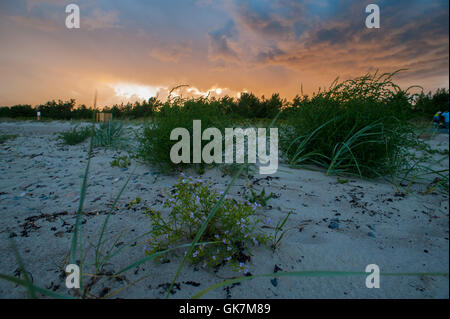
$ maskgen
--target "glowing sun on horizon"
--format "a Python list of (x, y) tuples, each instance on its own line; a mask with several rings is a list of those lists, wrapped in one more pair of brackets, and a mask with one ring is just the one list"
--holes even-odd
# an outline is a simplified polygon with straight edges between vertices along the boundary
[(135, 97), (141, 99), (147, 100), (152, 97), (156, 97), (161, 90), (166, 88), (162, 87), (152, 86), (135, 84), (129, 83), (118, 83), (110, 86), (115, 90), (116, 96), (125, 98), (129, 99)]

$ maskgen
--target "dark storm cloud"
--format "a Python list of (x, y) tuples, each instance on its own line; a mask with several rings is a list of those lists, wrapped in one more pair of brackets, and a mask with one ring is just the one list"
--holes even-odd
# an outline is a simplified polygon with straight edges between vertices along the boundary
[[(285, 41), (286, 30), (271, 33), (272, 36), (278, 34), (277, 41), (272, 37), (266, 43), (281, 50), (261, 50), (257, 55), (256, 60), (262, 63), (274, 63), (304, 70), (326, 68), (345, 71), (351, 65), (355, 73), (380, 67), (390, 70), (397, 68), (410, 68), (409, 75), (418, 76), (448, 76), (448, 71), (441, 68), (448, 66), (448, 36), (448, 5), (441, 1), (417, 1), (381, 2), (381, 29), (366, 29), (364, 22), (367, 15), (364, 10), (366, 3), (357, 1), (334, 2), (324, 1), (322, 7), (309, 10), (310, 20), (308, 24), (296, 21), (296, 17), (288, 15), (286, 25), (292, 25), (299, 41)], [(244, 10), (238, 14), (246, 18), (246, 23), (257, 30), (262, 30), (263, 21), (279, 21), (281, 11), (271, 10), (265, 6), (260, 6), (256, 12), (251, 14)], [(336, 15), (325, 18), (328, 5), (332, 6)], [(292, 8), (292, 2), (281, 1), (276, 3)], [(299, 9), (303, 14), (308, 4)], [(241, 8), (251, 8), (253, 5), (241, 6)], [(306, 21), (304, 15), (299, 20)], [(313, 11), (317, 13), (314, 17)]]
[(229, 43), (229, 39), (235, 35), (237, 31), (236, 32), (235, 24), (233, 20), (229, 20), (226, 25), (218, 29), (208, 33), (209, 39), (210, 51), (210, 55), (213, 59), (218, 58), (222, 58), (227, 60), (231, 59), (233, 60), (238, 58), (238, 54), (230, 47)]
[(347, 39), (349, 37), (342, 30), (338, 30), (337, 28), (333, 29), (322, 29), (316, 32), (316, 38), (314, 42), (315, 43), (320, 43), (327, 42), (331, 44), (340, 43), (341, 43)]
[(280, 38), (288, 38), (293, 32), (293, 28), (290, 21), (278, 10), (274, 8), (273, 4), (267, 1), (262, 0), (260, 1), (239, 1), (235, 13), (239, 21), (249, 29), (264, 36)]
[(273, 47), (266, 51), (262, 51), (257, 54), (257, 60), (264, 63), (269, 61), (273, 61), (278, 57), (285, 55), (285, 52), (282, 50), (276, 47)]

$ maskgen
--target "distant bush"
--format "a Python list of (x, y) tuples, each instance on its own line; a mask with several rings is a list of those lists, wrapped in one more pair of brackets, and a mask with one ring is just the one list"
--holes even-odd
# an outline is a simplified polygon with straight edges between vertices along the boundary
[(45, 104), (37, 106), (37, 110), (41, 112), (42, 118), (46, 118), (66, 120), (70, 120), (72, 117), (72, 110), (75, 105), (75, 99), (70, 100), (65, 102), (65, 101), (58, 100), (58, 102), (54, 101), (50, 101)]
[(229, 97), (225, 97), (219, 100), (222, 109), (226, 110), (226, 113), (243, 118), (251, 119), (258, 118), (274, 118), (281, 109), (283, 105), (287, 102), (280, 99), (279, 94), (273, 94), (270, 99), (265, 99), (264, 95), (261, 99), (251, 93), (242, 93), (239, 99), (235, 100)]
[(12, 118), (25, 117), (36, 117), (36, 110), (31, 107), (31, 105), (14, 105), (16, 106), (8, 107), (0, 107), (0, 117), (8, 117)]
[(72, 109), (71, 114), (71, 118), (74, 119), (94, 119), (95, 111), (93, 108), (89, 108), (85, 106), (87, 105), (82, 104), (80, 107)]
[(442, 88), (437, 90), (433, 95), (431, 91), (427, 94), (422, 93), (417, 96), (416, 102), (414, 106), (414, 111), (420, 115), (424, 115), (430, 118), (438, 111), (444, 112), (449, 110), (449, 89)]
[(134, 104), (130, 103), (118, 105), (113, 105), (112, 107), (108, 107), (104, 108), (104, 111), (113, 113), (113, 118), (120, 119), (126, 118), (133, 119), (149, 117), (153, 115), (154, 113), (162, 104), (157, 98), (153, 97), (141, 102), (137, 101)]
[[(62, 120), (79, 119), (92, 120), (96, 111), (92, 108), (90, 108), (83, 104), (77, 107), (74, 98), (67, 101), (56, 101), (52, 100), (32, 108), (31, 105), (18, 105), (10, 107), (5, 106), (0, 108), (0, 117), (9, 117), (13, 118), (22, 117), (36, 117), (38, 111), (40, 111), (43, 119), (51, 119)], [(114, 119), (133, 119), (149, 117), (162, 105), (160, 101), (155, 98), (151, 98), (146, 101), (118, 105), (114, 105), (111, 107), (105, 107), (103, 111), (112, 113)]]

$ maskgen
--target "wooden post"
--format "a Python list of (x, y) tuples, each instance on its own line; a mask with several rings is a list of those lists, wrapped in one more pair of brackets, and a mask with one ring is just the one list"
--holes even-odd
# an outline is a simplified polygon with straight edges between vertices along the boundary
[(101, 112), (103, 113), (97, 113), (97, 116), (96, 121), (99, 122), (111, 121), (112, 119), (112, 113), (105, 113)]

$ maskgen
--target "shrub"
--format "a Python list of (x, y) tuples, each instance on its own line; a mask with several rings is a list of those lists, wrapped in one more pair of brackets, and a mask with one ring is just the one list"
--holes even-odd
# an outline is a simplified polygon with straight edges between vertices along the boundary
[[(158, 166), (162, 169), (166, 169), (185, 166), (194, 164), (187, 164), (183, 163), (175, 164), (170, 160), (170, 151), (172, 147), (178, 141), (174, 140), (170, 140), (170, 135), (173, 129), (178, 128), (185, 128), (189, 131), (192, 145), (193, 133), (193, 120), (201, 120), (202, 131), (210, 126), (217, 128), (224, 134), (225, 129), (230, 122), (229, 117), (224, 114), (219, 108), (216, 103), (212, 103), (204, 98), (186, 100), (180, 105), (176, 103), (172, 104), (167, 103), (154, 115), (152, 123), (146, 125), (142, 136), (138, 137), (139, 141), (138, 153), (141, 158), (150, 163)], [(202, 141), (202, 148), (209, 141)], [(192, 163), (192, 153), (191, 155), (191, 163)]]
[(272, 94), (271, 98), (267, 100), (263, 99), (263, 109), (262, 113), (258, 114), (260, 118), (270, 118), (270, 119), (274, 118), (286, 103), (286, 100), (282, 100), (277, 92), (276, 94)]
[[(245, 265), (251, 247), (260, 244), (267, 244), (269, 237), (257, 231), (257, 227), (261, 220), (254, 216), (255, 211), (260, 205), (247, 202), (239, 202), (227, 196), (210, 222), (200, 240), (206, 242), (216, 241), (215, 245), (200, 245), (187, 260), (194, 264), (201, 264), (205, 267), (213, 267), (229, 263), (237, 270), (247, 272)], [(152, 237), (147, 241), (148, 245), (146, 252), (150, 254), (166, 249), (181, 242), (188, 242), (193, 239), (207, 218), (210, 212), (217, 203), (221, 195), (211, 188), (211, 184), (198, 179), (182, 176), (169, 195), (163, 206), (171, 210), (165, 219), (161, 212), (146, 208), (146, 212), (152, 222), (153, 228)]]
[(64, 144), (71, 145), (75, 145), (80, 143), (84, 141), (91, 135), (92, 131), (92, 129), (87, 127), (81, 128), (79, 130), (78, 126), (76, 126), (72, 129), (64, 132), (59, 133), (58, 138), (58, 139), (62, 140)]
[(262, 109), (261, 104), (259, 99), (252, 93), (242, 93), (238, 101), (233, 110), (236, 114), (238, 114), (243, 117), (248, 118), (252, 117), (252, 115), (260, 114), (258, 113), (262, 112)]

